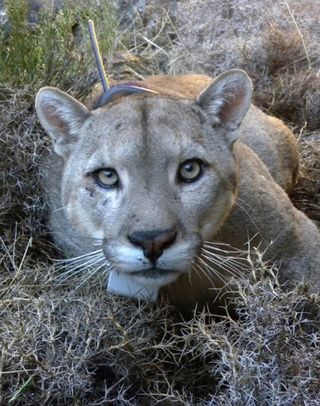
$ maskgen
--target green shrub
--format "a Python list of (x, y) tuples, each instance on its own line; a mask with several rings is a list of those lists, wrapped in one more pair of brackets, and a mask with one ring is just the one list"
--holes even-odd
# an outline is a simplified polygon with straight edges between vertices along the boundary
[(37, 23), (29, 23), (29, 2), (25, 0), (5, 0), (8, 22), (0, 28), (0, 86), (16, 87), (31, 86), (31, 89), (36, 89), (42, 85), (57, 85), (64, 88), (74, 87), (83, 78), (88, 76), (93, 59), (87, 28), (87, 23), (90, 18), (96, 23), (97, 30), (100, 34), (100, 47), (103, 55), (110, 55), (115, 35), (116, 21), (113, 10), (109, 2), (90, 1), (86, 2), (76, 2), (66, 1), (64, 7), (59, 11), (43, 6), (37, 14)]

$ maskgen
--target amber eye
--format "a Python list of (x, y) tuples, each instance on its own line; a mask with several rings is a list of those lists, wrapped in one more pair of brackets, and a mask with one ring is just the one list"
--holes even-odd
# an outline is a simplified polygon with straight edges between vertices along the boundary
[(183, 182), (193, 182), (197, 180), (202, 174), (203, 170), (203, 162), (197, 159), (192, 159), (184, 162), (180, 165), (178, 172), (179, 180)]
[(100, 187), (114, 187), (118, 185), (119, 183), (119, 177), (117, 173), (114, 169), (110, 168), (106, 168), (95, 171), (93, 174), (94, 178)]

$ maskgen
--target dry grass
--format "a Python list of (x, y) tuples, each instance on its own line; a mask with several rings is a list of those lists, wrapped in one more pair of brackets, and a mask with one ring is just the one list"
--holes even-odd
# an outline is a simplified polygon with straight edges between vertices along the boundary
[(5, 269), (2, 273), (3, 285), (1, 292), (1, 332), (2, 355), (1, 360), (1, 393), (4, 404), (14, 400), (21, 404), (116, 404), (192, 404), (231, 405), (239, 402), (243, 404), (298, 405), (319, 399), (317, 378), (320, 372), (319, 359), (319, 340), (320, 304), (318, 299), (306, 299), (302, 292), (283, 293), (272, 278), (256, 277), (255, 281), (240, 281), (239, 286), (240, 296), (238, 303), (239, 321), (228, 318), (218, 320), (204, 312), (184, 321), (164, 303), (156, 307), (146, 304), (138, 304), (118, 298), (110, 298), (105, 293), (103, 280), (90, 283), (82, 290), (75, 290), (72, 281), (62, 286), (56, 284), (54, 267), (47, 261), (38, 266), (31, 261), (26, 247), (24, 261), (14, 256), (14, 247), (8, 248), (4, 258)]
[[(315, 405), (319, 405), (320, 347), (320, 297), (307, 298), (302, 287), (293, 292), (283, 293), (272, 274), (266, 277), (264, 264), (257, 264), (250, 279), (238, 281), (239, 298), (235, 305), (239, 316), (236, 321), (228, 317), (217, 319), (206, 312), (201, 312), (185, 320), (164, 302), (156, 307), (106, 295), (104, 274), (77, 290), (79, 279), (71, 278), (61, 285), (57, 278), (57, 266), (51, 258), (59, 256), (48, 239), (44, 225), (45, 207), (42, 185), (42, 168), (50, 147), (48, 139), (39, 126), (32, 106), (36, 89), (44, 79), (43, 75), (39, 82), (20, 85), (2, 81), (0, 104), (0, 166), (2, 175), (0, 213), (0, 271), (2, 283), (0, 290), (0, 403), (14, 405), (44, 404), (63, 405), (151, 405)], [(319, 161), (318, 71), (320, 50), (319, 42), (318, 5), (310, 0), (302, 8), (296, 0), (288, 3), (294, 19), (285, 4), (257, 0), (253, 3), (246, 1), (191, 1), (179, 1), (173, 9), (158, 7), (175, 2), (159, 2), (133, 14), (125, 0), (127, 17), (123, 17), (126, 30), (116, 39), (119, 50), (112, 72), (117, 79), (163, 71), (194, 71), (214, 74), (232, 67), (242, 67), (249, 71), (255, 81), (257, 102), (270, 112), (280, 113), (294, 128), (300, 137), (303, 161), (303, 176), (293, 195), (295, 204), (319, 221)], [(81, 96), (87, 92), (92, 79), (90, 61), (80, 75), (70, 75), (66, 81), (60, 76), (60, 88)], [(203, 19), (209, 9), (211, 14), (210, 21)]]
[[(302, 6), (300, 1), (292, 0), (278, 3), (271, 0), (256, 0), (254, 4), (249, 0), (233, 1), (208, 0), (180, 2), (176, 15), (178, 25), (178, 44), (170, 52), (170, 71), (177, 72), (188, 70), (210, 73), (214, 76), (223, 71), (236, 67), (245, 69), (254, 81), (256, 103), (269, 112), (295, 125), (301, 126), (305, 125), (310, 130), (319, 129), (320, 106), (319, 101), (319, 66), (320, 58), (319, 35), (319, 20), (320, 4), (311, 0), (305, 1)], [(210, 15), (210, 20), (204, 19), (203, 15)], [(202, 44), (200, 50), (198, 44)]]

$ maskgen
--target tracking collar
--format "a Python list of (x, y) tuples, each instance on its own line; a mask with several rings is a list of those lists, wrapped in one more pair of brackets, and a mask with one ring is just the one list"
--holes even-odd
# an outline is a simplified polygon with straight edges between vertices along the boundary
[(89, 20), (88, 24), (90, 37), (93, 50), (99, 73), (100, 78), (103, 88), (103, 93), (94, 107), (95, 109), (101, 107), (122, 97), (128, 96), (134, 94), (143, 93), (147, 93), (156, 94), (159, 92), (138, 85), (137, 83), (126, 83), (115, 85), (110, 87), (108, 81), (104, 68), (97, 40), (93, 21)]

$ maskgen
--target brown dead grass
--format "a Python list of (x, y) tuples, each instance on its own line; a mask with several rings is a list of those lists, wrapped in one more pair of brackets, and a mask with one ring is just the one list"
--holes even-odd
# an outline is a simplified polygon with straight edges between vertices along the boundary
[[(48, 138), (39, 126), (33, 108), (34, 91), (29, 87), (14, 90), (7, 86), (0, 93), (0, 147), (1, 188), (0, 219), (0, 273), (2, 283), (0, 289), (0, 403), (14, 405), (48, 404), (53, 405), (235, 405), (319, 405), (320, 347), (320, 297), (307, 297), (301, 287), (292, 292), (283, 293), (272, 274), (267, 277), (264, 263), (257, 264), (249, 280), (238, 280), (239, 298), (237, 304), (239, 319), (215, 318), (207, 312), (201, 312), (185, 320), (165, 302), (155, 306), (108, 296), (105, 290), (105, 276), (101, 275), (78, 290), (79, 280), (75, 277), (59, 284), (57, 265), (51, 258), (59, 256), (47, 237), (44, 223), (46, 208), (42, 185), (42, 169), (50, 149)], [(319, 88), (316, 68), (320, 50), (317, 40), (320, 34), (317, 18), (318, 4), (309, 1), (302, 7), (295, 1), (288, 2), (307, 44), (308, 59), (295, 25), (286, 7), (274, 7), (274, 2), (255, 0), (254, 4), (248, 1), (190, 1), (177, 2), (158, 2), (132, 14), (126, 0), (126, 31), (118, 37), (118, 55), (112, 73), (116, 79), (170, 71), (194, 71), (214, 74), (232, 67), (242, 67), (249, 71), (255, 82), (256, 101), (267, 110), (282, 117), (293, 126), (300, 139), (303, 164), (302, 177), (293, 195), (295, 204), (319, 221), (320, 177), (319, 121), (317, 93)]]
[(319, 337), (320, 305), (318, 299), (307, 299), (301, 292), (284, 293), (272, 277), (267, 279), (261, 274), (254, 280), (240, 281), (239, 286), (240, 297), (238, 301), (239, 321), (228, 318), (217, 320), (205, 311), (183, 321), (165, 302), (155, 308), (145, 302), (140, 304), (105, 295), (104, 278), (89, 284), (80, 290), (75, 290), (74, 280), (61, 286), (57, 284), (54, 266), (47, 261), (38, 266), (30, 260), (26, 245), (24, 262), (14, 256), (14, 247), (8, 248), (4, 259), (7, 269), (2, 272), (3, 283), (0, 302), (2, 323), (0, 327), (1, 337), (1, 393), (3, 405), (16, 399), (16, 404), (114, 404), (141, 405), (145, 404), (179, 404), (227, 405), (236, 403), (253, 404), (301, 404), (318, 399), (319, 353)]
[[(320, 12), (320, 4), (311, 0), (305, 1), (303, 6), (297, 1), (279, 2), (256, 0), (254, 4), (250, 0), (232, 1), (209, 0), (195, 1), (191, 0), (179, 3), (176, 13), (178, 44), (172, 48), (170, 55), (169, 70), (173, 72), (190, 71), (210, 73), (214, 76), (223, 71), (237, 67), (246, 70), (253, 80), (255, 88), (255, 101), (260, 107), (294, 125), (305, 126), (309, 130), (315, 130), (319, 128), (320, 107), (319, 102), (319, 67), (320, 57), (318, 16)], [(210, 15), (210, 19), (204, 19), (204, 15)]]

